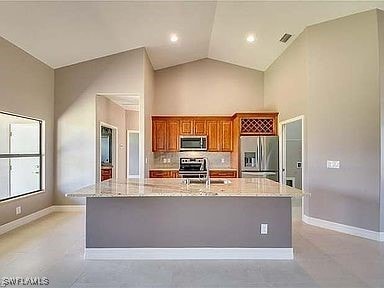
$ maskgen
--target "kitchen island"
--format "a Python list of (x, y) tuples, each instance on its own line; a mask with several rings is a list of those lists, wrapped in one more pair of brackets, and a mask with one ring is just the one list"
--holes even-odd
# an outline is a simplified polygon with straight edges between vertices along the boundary
[[(90, 259), (293, 259), (292, 232), (291, 197), (304, 197), (303, 191), (266, 179), (256, 178), (234, 178), (227, 180), (216, 180), (209, 185), (202, 183), (185, 184), (181, 179), (134, 179), (126, 181), (110, 180), (93, 185), (67, 195), (67, 197), (86, 197), (86, 245), (85, 258)], [(268, 224), (267, 231), (261, 231), (262, 224)]]

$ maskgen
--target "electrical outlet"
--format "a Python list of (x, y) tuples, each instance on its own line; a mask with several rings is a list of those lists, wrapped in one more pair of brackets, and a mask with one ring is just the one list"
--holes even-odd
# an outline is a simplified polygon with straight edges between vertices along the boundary
[(225, 163), (225, 159), (223, 157), (221, 160), (221, 163)]
[(260, 227), (260, 234), (268, 234), (268, 224), (261, 224)]
[(167, 159), (165, 158), (163, 158), (163, 163), (167, 163)]
[(167, 163), (171, 163), (171, 159), (169, 157), (167, 160)]
[(21, 206), (17, 206), (19, 207), (16, 207), (16, 215), (20, 215), (22, 212)]
[(337, 161), (327, 160), (327, 168), (330, 169), (339, 169), (340, 167), (340, 161)]

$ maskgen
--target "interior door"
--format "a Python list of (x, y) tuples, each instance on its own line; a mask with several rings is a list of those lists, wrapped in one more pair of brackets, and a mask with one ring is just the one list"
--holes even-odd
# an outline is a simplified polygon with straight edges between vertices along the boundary
[[(36, 191), (40, 189), (40, 157), (32, 157), (10, 158), (10, 193), (12, 197), (23, 193)], [(10, 154), (35, 154), (39, 153), (39, 145), (40, 141), (39, 136), (40, 135), (39, 131), (40, 127), (39, 124), (10, 124)]]
[(128, 148), (127, 159), (128, 173), (127, 178), (139, 178), (139, 132), (137, 131), (128, 131), (127, 135), (128, 139), (127, 138)]

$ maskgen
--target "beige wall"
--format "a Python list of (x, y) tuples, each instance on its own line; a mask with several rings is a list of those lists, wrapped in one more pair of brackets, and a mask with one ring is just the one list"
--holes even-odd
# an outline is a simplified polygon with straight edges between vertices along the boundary
[(95, 183), (96, 177), (96, 103), (96, 95), (106, 93), (131, 93), (144, 96), (144, 80), (143, 61), (144, 49), (141, 48), (61, 68), (55, 70), (55, 113), (56, 135), (56, 195), (55, 203), (59, 204), (82, 203), (84, 200), (76, 200), (65, 197), (65, 193), (71, 192), (88, 185)]
[(279, 112), (279, 118), (281, 121), (289, 119), (299, 115), (305, 114), (306, 109), (308, 76), (307, 71), (307, 47), (306, 32), (302, 32), (296, 39), (274, 63), (265, 71), (264, 78), (264, 101), (265, 109)]
[(152, 144), (152, 124), (151, 117), (153, 114), (154, 107), (155, 79), (155, 74), (153, 68), (146, 51), (144, 51), (144, 87), (144, 121), (145, 125), (144, 130), (144, 142), (145, 164), (144, 171), (141, 170), (141, 175), (145, 175), (145, 177), (149, 177), (149, 168), (153, 161)]
[[(0, 225), (9, 222), (37, 211), (52, 205), (53, 195), (53, 124), (54, 86), (54, 74), (53, 70), (17, 47), (0, 37), (0, 85), (1, 89), (0, 104), (0, 110), (44, 120), (45, 125), (45, 192), (24, 197), (15, 200), (0, 202)], [(22, 205), (22, 215), (15, 216), (15, 208)]]
[(155, 71), (155, 91), (154, 114), (159, 115), (231, 115), (236, 112), (258, 111), (263, 109), (263, 72), (209, 59), (205, 59)]
[[(377, 15), (375, 10), (308, 27), (308, 122), (307, 126), (308, 138), (308, 188), (312, 195), (310, 199), (310, 216), (367, 229), (379, 231), (380, 151), (380, 126), (378, 64), (378, 46)], [(334, 160), (340, 160), (341, 168), (337, 170), (325, 168), (327, 159)]]
[[(306, 205), (306, 215), (313, 217), (371, 230), (378, 231), (379, 227), (380, 136), (378, 64), (378, 36), (376, 11), (373, 10), (308, 27), (299, 38), (299, 42), (292, 44), (289, 48), (268, 70), (265, 77), (266, 105), (280, 110), (283, 120), (305, 113), (305, 139), (306, 143), (305, 182), (305, 189), (312, 194)], [(326, 160), (340, 160), (341, 169), (326, 169)], [(307, 83), (300, 85), (301, 81)]]
[[(126, 164), (127, 160), (126, 139), (126, 112), (123, 108), (104, 96), (96, 96), (96, 104), (97, 132), (96, 130), (97, 139), (100, 139), (100, 130), (101, 122), (111, 125), (117, 128), (118, 148), (118, 175), (117, 173), (118, 178), (122, 179), (126, 178)], [(101, 142), (97, 141), (96, 146), (97, 164), (96, 166), (98, 171), (100, 171), (100, 143)], [(99, 175), (95, 176), (99, 178)]]
[(125, 110), (126, 124), (126, 129), (129, 130), (139, 130), (139, 111), (127, 110), (126, 112)]
[[(377, 10), (378, 16), (378, 26), (379, 48), (379, 70), (380, 92), (380, 126), (381, 128), (380, 133), (381, 151), (384, 151), (384, 11)], [(381, 165), (380, 172), (381, 170), (380, 195), (380, 228), (383, 233), (384, 231), (384, 153), (381, 153), (380, 161)]]

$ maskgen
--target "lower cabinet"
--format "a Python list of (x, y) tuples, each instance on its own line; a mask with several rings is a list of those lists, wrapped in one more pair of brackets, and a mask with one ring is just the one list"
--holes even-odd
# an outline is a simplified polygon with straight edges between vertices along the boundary
[[(179, 176), (178, 171), (176, 170), (150, 170), (149, 173), (149, 177), (152, 178), (178, 178)], [(237, 171), (235, 170), (210, 170), (210, 177), (213, 178), (237, 178)]]
[(179, 176), (178, 171), (176, 170), (150, 170), (149, 173), (149, 177), (152, 178), (178, 178)]
[(112, 169), (101, 169), (101, 181), (104, 181), (112, 178)]
[(210, 170), (210, 177), (213, 178), (237, 178), (237, 171), (233, 170)]

